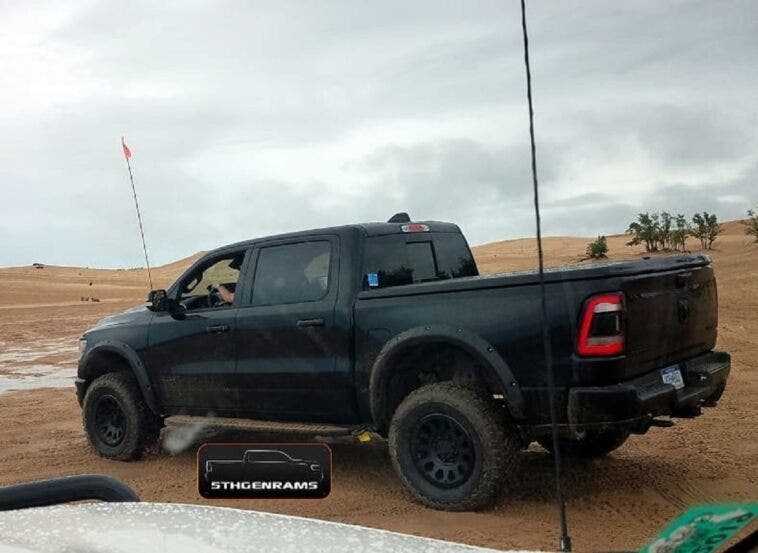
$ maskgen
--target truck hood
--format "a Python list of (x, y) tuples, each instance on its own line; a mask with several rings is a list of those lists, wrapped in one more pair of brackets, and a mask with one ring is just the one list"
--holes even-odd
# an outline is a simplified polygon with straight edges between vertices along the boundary
[(0, 551), (29, 552), (143, 553), (161, 552), (232, 553), (253, 551), (282, 552), (351, 552), (361, 551), (384, 552), (408, 551), (438, 553), (489, 551), (493, 550), (345, 524), (288, 516), (227, 508), (176, 504), (144, 503), (91, 503), (87, 504), (64, 505), (0, 512)]
[(100, 329), (110, 327), (138, 322), (149, 318), (152, 313), (145, 305), (139, 305), (128, 309), (120, 313), (108, 316), (100, 320), (91, 330)]

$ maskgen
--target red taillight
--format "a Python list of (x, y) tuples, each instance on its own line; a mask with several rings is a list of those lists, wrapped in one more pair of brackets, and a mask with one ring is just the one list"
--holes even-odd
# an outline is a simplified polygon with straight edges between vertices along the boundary
[(619, 292), (593, 296), (586, 301), (579, 326), (579, 335), (577, 343), (577, 353), (582, 356), (610, 356), (622, 354), (624, 350), (624, 340), (623, 317), (624, 308), (623, 301), (623, 294)]

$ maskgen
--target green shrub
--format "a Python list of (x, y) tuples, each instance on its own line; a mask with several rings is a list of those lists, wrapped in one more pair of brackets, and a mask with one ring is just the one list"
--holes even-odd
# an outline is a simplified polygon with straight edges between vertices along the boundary
[(599, 259), (606, 258), (607, 256), (608, 248), (607, 241), (605, 236), (598, 236), (598, 238), (588, 244), (586, 250), (586, 254), (588, 258)]
[(686, 252), (686, 240), (689, 235), (691, 230), (691, 226), (684, 215), (680, 214), (677, 214), (675, 220), (675, 226), (671, 233), (671, 243), (674, 250)]
[(692, 221), (693, 226), (690, 230), (691, 235), (700, 240), (702, 249), (711, 249), (713, 244), (717, 237), (723, 230), (723, 226), (718, 223), (716, 214), (702, 213), (697, 213), (693, 216)]
[(631, 223), (626, 232), (632, 236), (632, 239), (626, 244), (631, 246), (643, 244), (647, 252), (659, 251), (659, 240), (661, 227), (660, 222), (660, 216), (656, 214), (651, 215), (647, 212), (638, 214), (637, 220)]
[(660, 222), (656, 236), (658, 249), (665, 250), (673, 249), (672, 232), (673, 218), (670, 213), (664, 211), (660, 215)]
[(748, 219), (742, 222), (745, 226), (745, 234), (754, 236), (755, 242), (758, 242), (758, 213), (754, 210), (750, 209), (752, 210), (748, 210)]

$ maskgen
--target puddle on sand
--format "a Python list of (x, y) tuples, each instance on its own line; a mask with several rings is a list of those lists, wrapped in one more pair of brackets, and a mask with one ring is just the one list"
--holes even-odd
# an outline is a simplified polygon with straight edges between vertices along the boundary
[(15, 390), (26, 390), (40, 388), (49, 388), (72, 387), (76, 373), (76, 369), (72, 368), (53, 367), (56, 369), (45, 374), (36, 373), (32, 375), (27, 375), (16, 373), (18, 376), (8, 375), (0, 375), (0, 393)]
[(4, 351), (0, 353), (0, 367), (4, 367), (12, 363), (17, 363), (33, 361), (49, 354), (49, 353), (37, 350), (17, 348), (13, 348)]
[[(28, 347), (10, 346), (3, 346), (0, 350), (0, 393), (13, 390), (25, 390), (39, 388), (53, 388), (73, 386), (76, 370), (75, 352), (77, 347), (71, 345), (71, 340), (42, 340), (31, 343)], [(74, 360), (62, 360), (56, 364), (34, 362), (46, 360), (52, 356), (57, 357), (61, 354)]]
[(47, 340), (33, 343), (26, 347), (14, 346), (0, 348), (0, 370), (11, 363), (20, 363), (32, 361), (54, 354), (68, 354), (76, 352), (77, 346), (71, 344), (70, 340)]
[(20, 365), (12, 367), (4, 367), (0, 376), (15, 377), (39, 377), (43, 378), (47, 376), (61, 373), (70, 372), (73, 377), (77, 372), (68, 364), (33, 364), (31, 365)]

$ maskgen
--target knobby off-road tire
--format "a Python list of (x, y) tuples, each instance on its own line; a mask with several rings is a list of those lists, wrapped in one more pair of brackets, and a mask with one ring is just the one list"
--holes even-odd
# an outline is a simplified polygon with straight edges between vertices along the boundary
[(403, 483), (415, 499), (432, 508), (453, 511), (476, 510), (487, 506), (495, 500), (504, 482), (507, 471), (515, 467), (521, 447), (518, 438), (505, 419), (503, 408), (482, 392), (450, 382), (442, 382), (424, 386), (412, 392), (401, 402), (392, 419), (389, 431), (389, 449), (393, 465)]
[(88, 441), (99, 454), (107, 458), (125, 461), (138, 459), (145, 449), (157, 441), (162, 423), (162, 419), (152, 413), (145, 403), (140, 390), (133, 376), (126, 372), (111, 372), (103, 375), (95, 379), (88, 388), (83, 403), (83, 422)]
[[(563, 438), (559, 438), (560, 453), (576, 457), (591, 458), (598, 458), (604, 456), (617, 449), (628, 439), (630, 433), (628, 431), (619, 429), (607, 429), (600, 431), (588, 431), (582, 439), (574, 440)], [(544, 448), (551, 452), (553, 451), (552, 436), (538, 437), (538, 443)]]

